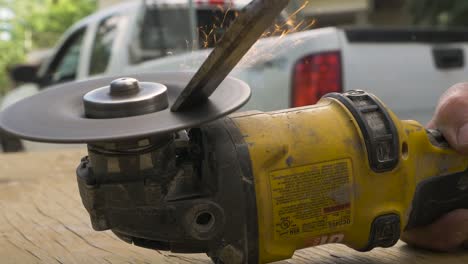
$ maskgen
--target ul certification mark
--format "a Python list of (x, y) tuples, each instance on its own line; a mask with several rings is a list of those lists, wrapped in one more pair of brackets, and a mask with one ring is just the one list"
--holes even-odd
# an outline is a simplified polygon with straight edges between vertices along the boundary
[(292, 221), (290, 217), (283, 217), (276, 225), (276, 234), (281, 237), (286, 236), (294, 235), (300, 233), (300, 230), (298, 226), (293, 222)]

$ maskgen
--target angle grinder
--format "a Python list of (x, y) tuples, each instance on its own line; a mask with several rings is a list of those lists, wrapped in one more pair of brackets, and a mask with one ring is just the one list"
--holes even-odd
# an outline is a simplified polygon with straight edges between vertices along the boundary
[[(392, 247), (404, 230), (429, 224), (442, 215), (458, 208), (468, 208), (468, 159), (452, 151), (438, 130), (428, 130), (415, 121), (401, 121), (374, 95), (359, 90), (325, 95), (316, 105), (265, 113), (257, 111), (231, 114), (249, 100), (251, 90), (244, 82), (225, 76), (289, 1), (256, 0), (247, 7), (195, 76), (190, 73), (161, 73), (129, 75), (125, 78), (104, 78), (61, 85), (26, 99), (10, 107), (0, 114), (0, 125), (6, 132), (29, 140), (64, 143), (87, 143), (88, 155), (82, 159), (76, 171), (80, 194), (95, 231), (111, 230), (122, 240), (142, 247), (184, 253), (207, 253), (215, 263), (266, 263), (290, 258), (297, 249), (331, 243), (341, 243), (360, 251), (367, 251), (377, 247)], [(261, 21), (253, 31), (244, 32), (254, 21)], [(231, 55), (229, 65), (219, 62)]]

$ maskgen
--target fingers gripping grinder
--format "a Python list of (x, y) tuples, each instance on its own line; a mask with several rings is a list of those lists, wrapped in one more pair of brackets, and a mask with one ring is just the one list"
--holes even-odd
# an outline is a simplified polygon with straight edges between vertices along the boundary
[[(5, 131), (29, 140), (68, 143), (87, 143), (88, 153), (76, 170), (80, 194), (95, 230), (111, 230), (124, 241), (148, 248), (188, 253), (205, 252), (217, 263), (263, 263), (290, 258), (296, 249), (330, 243), (342, 243), (357, 250), (366, 251), (376, 247), (390, 247), (396, 243), (402, 231), (431, 223), (443, 214), (458, 208), (468, 208), (468, 159), (452, 151), (437, 131), (427, 130), (415, 121), (401, 121), (374, 96), (362, 91), (351, 91), (344, 94), (330, 94), (321, 99), (316, 105), (268, 113), (251, 112), (228, 115), (243, 105), (251, 95), (247, 84), (233, 78), (223, 80), (228, 70), (215, 63), (221, 49), (216, 48), (198, 73), (191, 80), (188, 73), (141, 74), (119, 79), (105, 78), (62, 85), (26, 99), (1, 113), (0, 124)], [(240, 38), (224, 38), (221, 51), (234, 52), (226, 47)], [(214, 72), (216, 77), (208, 78)]]

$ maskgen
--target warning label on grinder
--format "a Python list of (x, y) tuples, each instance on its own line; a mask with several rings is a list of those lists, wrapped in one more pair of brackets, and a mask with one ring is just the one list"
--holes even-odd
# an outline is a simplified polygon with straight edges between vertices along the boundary
[(351, 224), (351, 194), (350, 185), (352, 174), (351, 163), (349, 159), (344, 159), (305, 166), (285, 169), (271, 172), (269, 176), (272, 196), (275, 230), (275, 238), (277, 239), (301, 235), (310, 235), (334, 232), (346, 226)]

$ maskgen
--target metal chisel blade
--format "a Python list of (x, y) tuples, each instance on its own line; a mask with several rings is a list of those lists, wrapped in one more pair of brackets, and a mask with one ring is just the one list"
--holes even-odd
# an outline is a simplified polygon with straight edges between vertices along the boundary
[(173, 112), (186, 110), (201, 103), (205, 102), (253, 45), (273, 23), (275, 19), (288, 4), (291, 0), (254, 0), (245, 8), (229, 28), (223, 37), (191, 80), (175, 101), (171, 108)]

